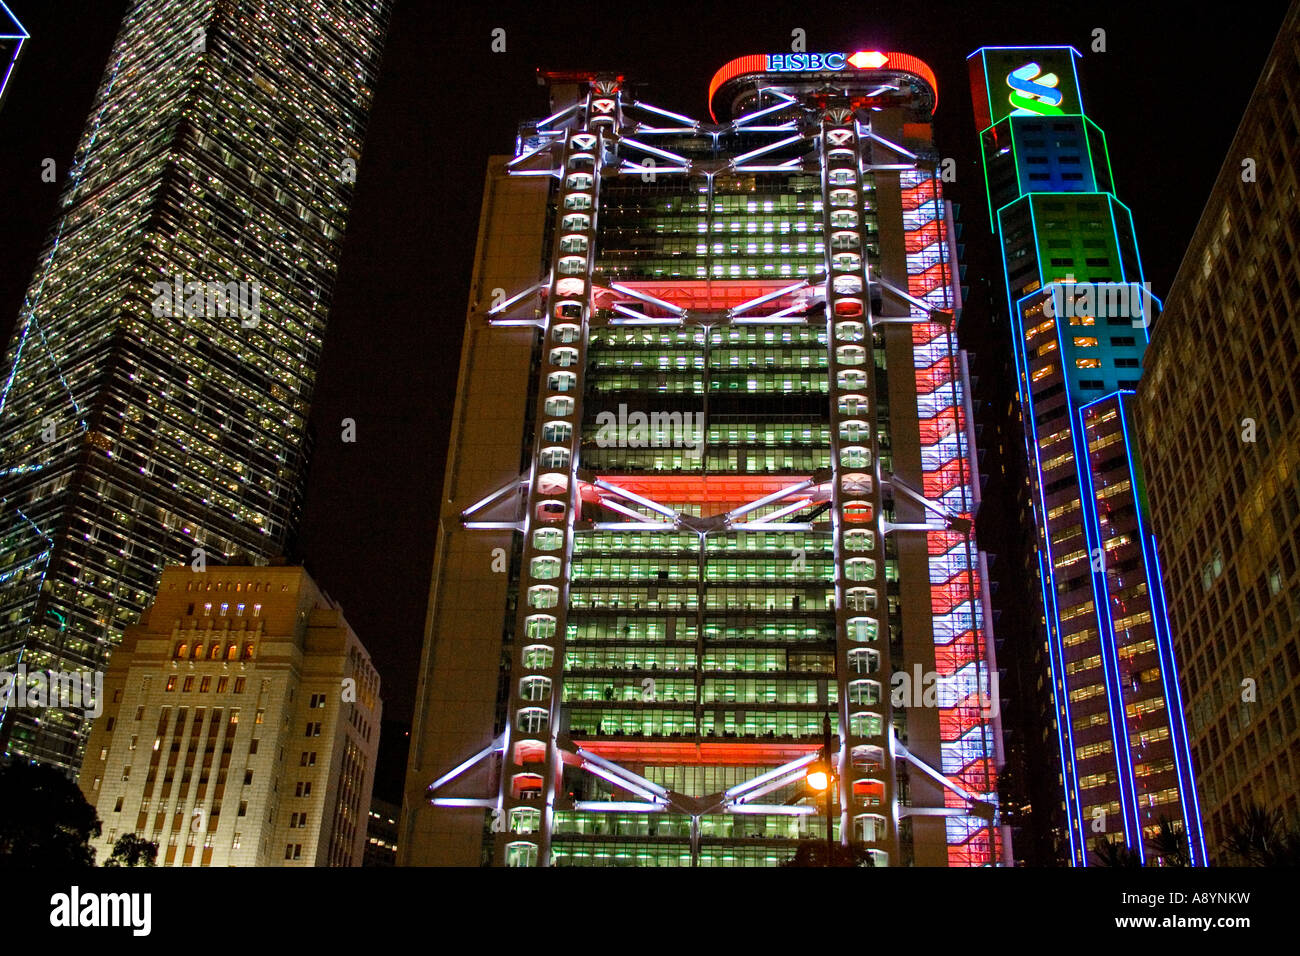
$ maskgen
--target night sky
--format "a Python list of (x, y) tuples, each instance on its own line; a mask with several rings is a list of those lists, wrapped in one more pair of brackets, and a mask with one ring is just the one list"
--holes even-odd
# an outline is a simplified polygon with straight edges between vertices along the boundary
[[(1080, 69), (1087, 111), (1107, 135), (1119, 196), (1133, 211), (1148, 279), (1159, 297), (1167, 292), (1285, 10), (1284, 0), (1237, 5), (1226, 23), (1224, 6), (1158, 2), (1054, 4), (1002, 3), (631, 4), (523, 5), (398, 0), (362, 161), (312, 415), (317, 437), (302, 538), (307, 567), (338, 602), (382, 672), (386, 717), (410, 721), (424, 626), (436, 520), (486, 157), (513, 149), (517, 121), (547, 115), (546, 99), (535, 69), (615, 69), (632, 79), (650, 103), (707, 119), (706, 85), (716, 69), (736, 55), (788, 51), (793, 28), (806, 30), (808, 51), (876, 49), (913, 53), (934, 68), (940, 85), (935, 137), (940, 151), (958, 162), (958, 178), (947, 194), (962, 205), (970, 285), (991, 279), (999, 296), (1001, 275), (980, 276), (973, 265), (993, 259), (964, 58), (983, 44), (1072, 44), (1085, 54)], [(0, 334), (7, 339), (56, 208), (56, 200), (127, 2), (123, 0), (7, 0), (31, 35), (0, 112), (0, 176), (5, 198), (0, 244)], [(59, 184), (40, 182), (41, 161), (50, 156), (58, 163)], [(346, 417), (357, 420), (357, 443), (341, 443), (339, 422)], [(1105, 28), (1107, 53), (1091, 53), (1092, 30)], [(491, 32), (506, 29), (507, 52), (491, 53)]]

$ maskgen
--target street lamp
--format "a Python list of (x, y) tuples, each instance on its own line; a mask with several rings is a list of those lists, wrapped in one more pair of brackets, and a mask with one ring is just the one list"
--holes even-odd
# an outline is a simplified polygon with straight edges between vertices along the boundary
[(823, 722), (823, 746), (819, 760), (810, 765), (805, 779), (810, 788), (818, 792), (825, 792), (827, 867), (832, 866), (834, 841), (833, 840), (833, 815), (832, 804), (834, 792), (833, 782), (834, 776), (832, 761), (832, 742), (830, 713), (826, 713)]

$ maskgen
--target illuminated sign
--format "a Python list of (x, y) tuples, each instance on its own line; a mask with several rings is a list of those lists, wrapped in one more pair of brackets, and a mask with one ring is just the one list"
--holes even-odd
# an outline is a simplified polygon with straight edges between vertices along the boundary
[(767, 72), (839, 71), (850, 67), (861, 69), (881, 68), (890, 58), (882, 53), (871, 51), (859, 51), (851, 54), (839, 53), (805, 53), (771, 54), (767, 55)]
[(1057, 89), (1060, 79), (1055, 73), (1043, 73), (1038, 63), (1031, 62), (1010, 72), (1005, 79), (1012, 91), (1007, 98), (1012, 109), (1009, 115), (1060, 115), (1064, 112), (1060, 105), (1064, 99), (1064, 93)]
[(969, 57), (970, 74), (976, 119), (981, 131), (1011, 116), (1016, 117), (1077, 115), (1084, 112), (1076, 69), (1079, 54), (1072, 47), (988, 47), (979, 49)]

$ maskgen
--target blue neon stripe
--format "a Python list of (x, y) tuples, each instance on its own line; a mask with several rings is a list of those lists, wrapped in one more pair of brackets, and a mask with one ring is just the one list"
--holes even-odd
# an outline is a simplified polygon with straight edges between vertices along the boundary
[[(1002, 259), (1010, 313), (1010, 319), (1022, 409), (1030, 434), (1026, 440), (1035, 467), (1037, 500), (1030, 499), (1039, 513), (1038, 523), (1047, 553), (1047, 576), (1042, 575), (1043, 555), (1039, 554), (1040, 572), (1040, 589), (1043, 593), (1050, 666), (1052, 670), (1052, 694), (1055, 707), (1063, 784), (1066, 788), (1067, 824), (1072, 858), (1077, 865), (1087, 866), (1086, 841), (1069, 695), (1069, 686), (1066, 679), (1064, 653), (1059, 606), (1056, 597), (1056, 582), (1042, 467), (1024, 334), (1022, 303), (1039, 293), (1032, 293), (1015, 302), (1010, 302), (1011, 290), (1004, 246)], [(1032, 198), (1022, 197), (1028, 203), (1040, 288), (1043, 278)], [(999, 237), (1004, 235), (1001, 223), (1003, 206), (999, 211)], [(1074, 844), (1076, 831), (1080, 845)]]
[[(1208, 865), (1208, 854), (1201, 822), (1201, 812), (1198, 792), (1195, 785), (1193, 764), (1183, 716), (1183, 707), (1176, 669), (1172, 673), (1173, 678), (1172, 686), (1178, 708), (1179, 722), (1184, 734), (1183, 742), (1188, 771), (1191, 780), (1189, 785), (1194, 813), (1189, 822), (1189, 829), (1195, 830), (1196, 842), (1193, 848), (1193, 862), (1195, 858), (1195, 849), (1199, 848), (1203, 865)], [(1162, 580), (1163, 573), (1160, 563), (1154, 535), (1150, 539), (1151, 546), (1150, 550), (1158, 580)], [(1162, 616), (1164, 620), (1168, 621), (1162, 588), (1159, 594)], [(1176, 668), (1171, 639), (1170, 653), (1171, 665)]]
[[(1140, 858), (1145, 864), (1145, 850), (1140, 821), (1140, 810), (1133, 771), (1130, 738), (1124, 701), (1124, 689), (1119, 677), (1117, 640), (1110, 611), (1109, 581), (1105, 571), (1106, 556), (1100, 533), (1100, 522), (1085, 438), (1082, 448), (1087, 468), (1079, 469), (1088, 498), (1088, 505), (1084, 510), (1086, 518), (1085, 536), (1097, 538), (1095, 547), (1102, 548), (1104, 569), (1092, 572), (1097, 612), (1102, 623), (1101, 648), (1108, 681), (1113, 695), (1108, 702), (1113, 719), (1112, 726), (1121, 798), (1127, 793), (1136, 831), (1136, 848)], [(1114, 399), (1119, 402), (1118, 393), (1111, 393), (1078, 408), (1078, 426), (1083, 429), (1086, 412), (1091, 408)], [(1128, 841), (1131, 846), (1134, 836), (1126, 813), (1125, 818)], [(1123, 733), (1122, 742), (1116, 737), (1117, 729)], [(1127, 443), (1129, 436), (1125, 433), (1126, 454), (1130, 454)], [(1076, 455), (1080, 446), (1076, 440)], [(1089, 558), (1093, 549), (1090, 541)], [(1116, 702), (1120, 709), (1116, 715)], [(1122, 752), (1123, 761), (1118, 760)]]
[[(1138, 494), (1139, 487), (1122, 395), (1119, 401), (1121, 425), (1125, 435), (1130, 481), (1136, 506), (1135, 511), (1142, 548), (1153, 622), (1156, 632), (1156, 644), (1161, 663), (1161, 676), (1165, 693), (1166, 711), (1179, 779), (1179, 796), (1184, 822), (1184, 834), (1188, 841), (1190, 863), (1197, 865), (1198, 842), (1202, 861), (1206, 855), (1200, 826), (1199, 805), (1194, 816), (1188, 809), (1188, 792), (1196, 802), (1196, 788), (1183, 711), (1177, 681), (1177, 671), (1158, 561), (1155, 557), (1155, 539), (1145, 529), (1143, 501)], [(1172, 676), (1174, 693), (1171, 701), (1170, 684)]]

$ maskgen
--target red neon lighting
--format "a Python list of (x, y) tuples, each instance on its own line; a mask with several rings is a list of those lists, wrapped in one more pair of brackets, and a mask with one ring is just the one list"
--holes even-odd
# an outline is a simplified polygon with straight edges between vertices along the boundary
[[(601, 480), (667, 506), (686, 504), (705, 504), (717, 509), (708, 513), (719, 513), (769, 495), (785, 488), (792, 488), (804, 480), (803, 476), (695, 475), (601, 475)], [(814, 488), (792, 493), (792, 498), (818, 498), (818, 489)]]
[(878, 52), (859, 51), (848, 57), (847, 61), (855, 67), (861, 69), (883, 67), (889, 60), (888, 55)]
[[(794, 284), (799, 281), (788, 277), (780, 280), (712, 280), (708, 279), (665, 281), (620, 281), (613, 277), (607, 277), (608, 281), (684, 308), (706, 311), (722, 311)], [(649, 316), (661, 317), (667, 315), (666, 311), (615, 290), (600, 287), (593, 289), (596, 308), (609, 308), (613, 302), (632, 302), (633, 306)], [(791, 307), (799, 292), (765, 303), (754, 310), (753, 315), (760, 316)], [(804, 295), (811, 295), (810, 290), (804, 290)]]
[(819, 742), (800, 743), (791, 741), (742, 743), (649, 740), (639, 741), (615, 741), (601, 740), (574, 740), (578, 747), (632, 769), (652, 765), (668, 765), (691, 764), (742, 766), (780, 765), (819, 749)]
[[(884, 68), (894, 71), (908, 73), (923, 81), (934, 93), (934, 104), (937, 108), (937, 81), (933, 70), (919, 58), (905, 53), (869, 51), (857, 51), (850, 56), (849, 62), (859, 69), (879, 69)], [(731, 80), (741, 76), (767, 74), (767, 55), (757, 54), (733, 59), (720, 68), (711, 79), (708, 90), (708, 101), (711, 117), (717, 122), (713, 106), (714, 96), (720, 87)], [(772, 73), (772, 77), (792, 75), (788, 73)], [(872, 63), (877, 58), (881, 58), (878, 63)]]
[(924, 296), (947, 281), (947, 263), (939, 262), (920, 273), (909, 276), (908, 290), (911, 295), (919, 298)]

